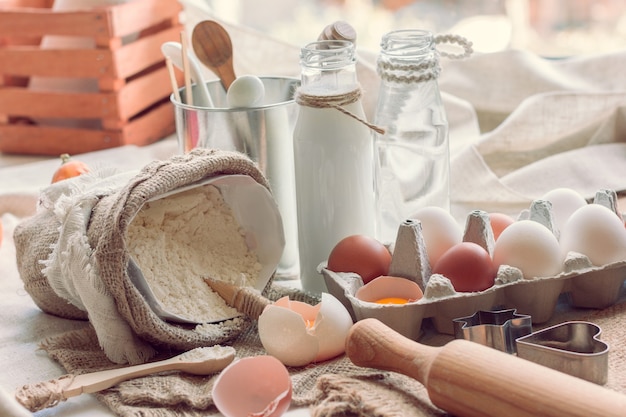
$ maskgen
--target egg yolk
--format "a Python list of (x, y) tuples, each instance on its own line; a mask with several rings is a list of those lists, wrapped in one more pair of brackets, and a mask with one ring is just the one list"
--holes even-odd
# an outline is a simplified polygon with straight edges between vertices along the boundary
[(382, 298), (376, 301), (377, 304), (405, 304), (410, 300), (406, 299), (397, 297), (385, 297), (387, 298)]
[(315, 319), (310, 319), (312, 320), (305, 319), (305, 324), (307, 329), (311, 329), (315, 324)]

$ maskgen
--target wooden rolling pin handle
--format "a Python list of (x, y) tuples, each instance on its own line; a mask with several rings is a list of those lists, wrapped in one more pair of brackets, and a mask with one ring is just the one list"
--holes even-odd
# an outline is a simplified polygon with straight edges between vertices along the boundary
[(375, 319), (363, 319), (353, 326), (346, 340), (346, 354), (355, 365), (398, 372), (418, 380), (426, 387), (430, 398), (434, 405), (459, 417), (538, 417), (585, 417), (594, 416), (613, 417), (624, 416), (626, 411), (626, 396), (592, 383), (491, 348), (459, 338), (441, 347), (426, 346), (408, 339)]
[(410, 376), (426, 386), (430, 366), (439, 352), (438, 348), (416, 343), (394, 331), (376, 319), (366, 319), (357, 322), (351, 329), (346, 341), (346, 354), (356, 366), (367, 367), (396, 372)]

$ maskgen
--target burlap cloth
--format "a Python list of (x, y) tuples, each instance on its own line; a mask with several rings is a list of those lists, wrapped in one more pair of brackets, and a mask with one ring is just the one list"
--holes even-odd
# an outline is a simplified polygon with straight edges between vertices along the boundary
[[(383, 416), (442, 416), (448, 414), (433, 405), (430, 401), (425, 387), (415, 380), (400, 374), (356, 367), (343, 355), (335, 359), (301, 368), (289, 368), (295, 393), (291, 402), (295, 406), (310, 406), (311, 416), (321, 417), (357, 415), (374, 417)], [(211, 391), (216, 375), (202, 377), (176, 373), (164, 373), (123, 382), (115, 387), (95, 394), (97, 398), (109, 407), (116, 415), (130, 417), (204, 416), (209, 412), (216, 412), (211, 397)], [(568, 320), (589, 320), (602, 328), (601, 339), (610, 346), (608, 382), (604, 387), (626, 394), (626, 332), (623, 325), (626, 321), (626, 295), (616, 305), (603, 310), (571, 309), (560, 303), (553, 319), (541, 326), (534, 326), (534, 330)], [(41, 346), (51, 357), (59, 362), (69, 373), (78, 374), (116, 367), (106, 357), (98, 346), (97, 339), (91, 327), (87, 325), (84, 329), (73, 331), (44, 341)], [(254, 325), (232, 343), (238, 358), (265, 354)], [(296, 299), (302, 296), (300, 292), (275, 286), (267, 293), (272, 300), (286, 294)], [(432, 345), (442, 345), (452, 337), (428, 332), (420, 342)], [(170, 356), (177, 352), (160, 352), (159, 358)]]
[[(312, 405), (311, 415), (328, 416), (353, 415), (374, 416), (417, 416), (444, 415), (429, 402), (424, 388), (419, 383), (402, 375), (355, 367), (344, 355), (333, 360), (300, 368), (289, 368), (293, 386), (292, 405), (297, 406)], [(211, 391), (216, 375), (203, 377), (180, 373), (164, 373), (130, 380), (95, 395), (117, 415), (122, 416), (160, 417), (173, 416), (204, 416), (209, 412), (216, 412), (211, 396)], [(90, 326), (82, 330), (73, 331), (45, 341), (42, 346), (53, 359), (58, 360), (69, 373), (78, 374), (109, 368), (113, 366), (99, 348), (95, 334)], [(238, 358), (265, 354), (256, 331), (255, 325), (232, 343)], [(161, 356), (171, 356), (174, 352), (162, 352)], [(27, 391), (22, 391), (20, 395), (26, 395)], [(34, 394), (34, 386), (29, 393)]]
[(153, 357), (156, 345), (177, 349), (191, 349), (199, 346), (216, 344), (233, 339), (250, 325), (249, 320), (237, 318), (218, 323), (199, 326), (185, 326), (168, 323), (157, 316), (133, 282), (129, 251), (125, 242), (128, 227), (135, 215), (147, 201), (183, 187), (220, 175), (246, 175), (268, 189), (269, 184), (257, 166), (244, 154), (213, 149), (196, 149), (185, 155), (176, 155), (166, 160), (149, 163), (137, 172), (115, 173), (103, 172), (53, 184), (42, 191), (37, 213), (16, 226), (15, 239), (17, 264), (25, 289), (43, 311), (65, 318), (82, 319), (89, 317), (98, 337), (99, 344), (110, 360), (116, 363), (141, 363)]
[[(249, 175), (262, 185), (269, 188), (267, 181), (250, 159), (238, 153), (217, 150), (195, 149), (189, 153), (150, 163), (137, 172), (78, 178), (66, 184), (53, 185), (42, 191), (37, 212), (16, 226), (14, 236), (18, 269), (26, 291), (43, 311), (66, 319), (87, 320), (84, 327), (44, 340), (40, 346), (70, 374), (76, 375), (151, 360), (162, 359), (196, 347), (231, 343), (239, 357), (266, 354), (259, 340), (255, 323), (248, 319), (237, 319), (199, 326), (173, 324), (159, 318), (152, 310), (132, 281), (128, 268), (130, 257), (124, 240), (129, 223), (145, 202), (152, 198), (212, 176), (228, 174)], [(359, 415), (430, 415), (434, 409), (420, 385), (410, 379), (357, 367), (343, 356), (327, 362), (290, 370), (294, 387), (293, 405), (319, 404), (318, 415), (342, 414), (348, 410)], [(131, 380), (96, 395), (99, 399), (119, 416), (198, 416), (214, 410), (211, 398), (211, 389), (215, 375), (208, 377), (191, 376), (181, 373), (169, 373)], [(23, 386), (16, 393), (18, 400), (33, 412), (63, 401), (60, 388), (72, 378), (66, 376), (55, 380)], [(272, 301), (288, 294), (291, 299), (316, 304), (319, 298), (289, 287), (278, 285), (270, 281), (262, 293)], [(84, 222), (84, 229), (75, 225)]]

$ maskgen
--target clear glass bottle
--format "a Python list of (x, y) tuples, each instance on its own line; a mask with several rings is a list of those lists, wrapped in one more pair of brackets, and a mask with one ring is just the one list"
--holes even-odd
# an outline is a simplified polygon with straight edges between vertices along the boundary
[[(374, 160), (374, 146), (369, 127), (364, 124), (365, 116), (360, 96), (360, 88), (356, 76), (354, 43), (343, 40), (323, 40), (306, 45), (300, 52), (301, 85), (295, 97), (299, 105), (298, 116), (294, 130), (294, 153), (300, 265), (302, 286), (304, 290), (318, 294), (327, 290), (322, 276), (318, 271), (319, 264), (325, 261), (333, 248), (342, 238), (354, 234), (375, 235)], [(329, 102), (341, 108), (324, 107)]]
[(417, 30), (399, 30), (390, 32), (383, 36), (377, 65), (381, 82), (374, 120), (374, 124), (385, 129), (385, 135), (375, 135), (376, 151), (376, 176), (377, 238), (384, 242), (394, 242), (400, 224), (421, 208), (427, 206), (437, 206), (450, 210), (449, 180), (449, 151), (448, 124), (441, 98), (437, 78), (440, 70), (439, 59), (432, 32)]

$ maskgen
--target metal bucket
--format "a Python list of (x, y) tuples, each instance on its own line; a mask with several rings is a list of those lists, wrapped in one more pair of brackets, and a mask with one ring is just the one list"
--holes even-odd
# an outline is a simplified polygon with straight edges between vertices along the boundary
[[(180, 103), (172, 95), (171, 100), (175, 107), (176, 129), (180, 153), (185, 153), (196, 147), (212, 148), (243, 152), (255, 161), (268, 180), (282, 217), (286, 244), (285, 249), (277, 270), (277, 278), (297, 278), (299, 272), (294, 170), (293, 161), (293, 131), (297, 116), (298, 107), (294, 100), (294, 93), (300, 82), (298, 78), (274, 77), (260, 77), (265, 89), (265, 96), (261, 105), (250, 108), (228, 108), (226, 93), (219, 81), (208, 82), (207, 87), (215, 107), (202, 107)], [(181, 101), (185, 102), (185, 87), (179, 90)], [(196, 98), (198, 86), (192, 85), (192, 94)]]

